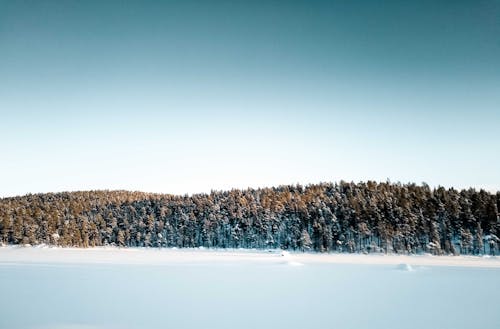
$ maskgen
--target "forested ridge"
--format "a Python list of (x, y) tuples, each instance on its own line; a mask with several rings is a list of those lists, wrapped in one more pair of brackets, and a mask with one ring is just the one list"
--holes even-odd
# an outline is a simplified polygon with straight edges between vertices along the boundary
[(498, 211), (500, 204), (500, 192), (494, 194), (481, 190), (469, 189), (460, 191), (441, 187), (432, 190), (428, 185), (368, 182), (350, 183), (341, 181), (340, 183), (324, 183), (305, 186), (295, 185), (255, 189), (220, 191), (189, 196), (168, 195), (121, 191), (95, 191), (36, 194), (0, 199), (0, 244), (41, 244), (86, 247), (109, 245), (132, 247), (196, 247), (219, 248), (280, 248), (294, 250), (311, 250), (323, 252), (376, 252), (454, 254), (498, 254), (500, 223)]

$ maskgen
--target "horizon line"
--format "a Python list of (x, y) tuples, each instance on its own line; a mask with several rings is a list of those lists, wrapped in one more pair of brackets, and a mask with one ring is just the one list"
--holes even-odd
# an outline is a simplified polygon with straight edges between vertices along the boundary
[(240, 191), (257, 190), (270, 189), (284, 187), (294, 187), (298, 186), (307, 187), (331, 184), (335, 185), (339, 185), (342, 183), (353, 184), (357, 185), (370, 183), (395, 185), (406, 186), (414, 185), (420, 187), (428, 186), (431, 191), (434, 191), (440, 188), (444, 188), (446, 190), (469, 191), (467, 190), (484, 191), (491, 194), (495, 194), (500, 193), (500, 189), (492, 189), (481, 187), (471, 186), (459, 188), (454, 186), (435, 185), (431, 185), (425, 182), (415, 183), (417, 182), (410, 182), (392, 181), (388, 178), (386, 181), (372, 180), (361, 180), (357, 181), (351, 180), (349, 181), (341, 179), (336, 181), (323, 181), (303, 184), (298, 182), (294, 183), (265, 186), (260, 186), (234, 187), (223, 189), (212, 189), (208, 192), (204, 191), (196, 192), (179, 193), (157, 192), (129, 189), (105, 189), (107, 188), (65, 190), (41, 192), (28, 192), (24, 194), (8, 195), (0, 195), (0, 199), (16, 198), (37, 195), (72, 193), (99, 192), (118, 192), (139, 193), (149, 195), (174, 196), (185, 197), (191, 197), (197, 195), (208, 195), (212, 193), (222, 193), (236, 190)]

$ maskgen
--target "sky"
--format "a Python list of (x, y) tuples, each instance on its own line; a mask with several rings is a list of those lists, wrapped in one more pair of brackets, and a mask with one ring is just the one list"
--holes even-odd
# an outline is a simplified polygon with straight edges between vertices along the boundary
[(121, 189), (180, 194), (239, 188), (341, 181), (381, 181), (426, 183), (432, 186), (500, 190), (500, 1), (191, 1), (0, 1), (0, 197), (31, 193), (105, 189)]

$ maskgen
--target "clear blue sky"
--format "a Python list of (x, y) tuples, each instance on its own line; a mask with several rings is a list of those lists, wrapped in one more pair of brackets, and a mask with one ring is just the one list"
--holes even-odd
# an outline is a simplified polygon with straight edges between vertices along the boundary
[(386, 180), (448, 186), (485, 188), (491, 191), (500, 190), (500, 1), (206, 1), (0, 1), (0, 197), (39, 192), (98, 189), (123, 189), (171, 193), (207, 192), (212, 189), (345, 180)]

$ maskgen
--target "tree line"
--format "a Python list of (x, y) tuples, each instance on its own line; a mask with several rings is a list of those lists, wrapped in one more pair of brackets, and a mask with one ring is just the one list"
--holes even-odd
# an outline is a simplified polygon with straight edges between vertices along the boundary
[(0, 199), (0, 243), (86, 247), (111, 245), (125, 247), (143, 247), (278, 248), (293, 250), (327, 252), (378, 252), (450, 254), (498, 254), (500, 223), (498, 211), (500, 204), (500, 192), (494, 193), (473, 189), (459, 190), (440, 187), (432, 189), (426, 184), (421, 185), (371, 181), (358, 183), (338, 182), (306, 185), (291, 185), (269, 188), (223, 191), (183, 196), (122, 191), (94, 191), (36, 194)]

